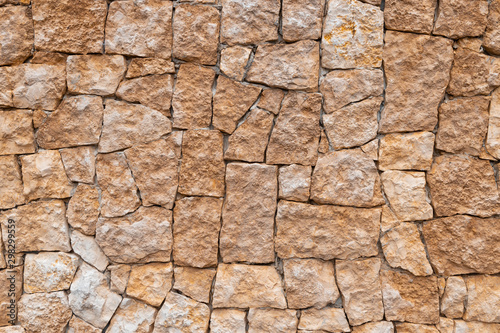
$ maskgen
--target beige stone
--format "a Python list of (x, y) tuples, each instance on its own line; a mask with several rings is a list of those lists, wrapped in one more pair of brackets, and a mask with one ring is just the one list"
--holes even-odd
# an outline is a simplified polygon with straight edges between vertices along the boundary
[(482, 44), (485, 50), (491, 53), (496, 55), (500, 54), (500, 30), (499, 26), (500, 20), (500, 2), (497, 0), (489, 2), (489, 10), (486, 29), (483, 39), (483, 43)]
[(180, 291), (184, 295), (188, 296), (199, 302), (209, 303), (211, 288), (216, 273), (216, 269), (201, 269), (189, 267), (175, 267), (174, 271), (175, 281), (173, 288)]
[(436, 324), (436, 328), (438, 329), (439, 333), (454, 333), (455, 325), (455, 321), (451, 319), (449, 319), (445, 317), (441, 317), (439, 318), (439, 322), (440, 323)]
[(290, 42), (309, 39), (314, 40), (321, 38), (322, 24), (322, 20), (324, 12), (324, 1), (316, 0), (305, 2), (298, 0), (285, 0), (282, 4), (282, 30), (283, 38), (286, 42)]
[(306, 330), (310, 330), (322, 332), (326, 331), (329, 332), (350, 332), (350, 328), (348, 323), (343, 309), (335, 308), (325, 308), (320, 310), (316, 309), (311, 309), (302, 311), (298, 327), (298, 329)]
[(109, 263), (108, 259), (102, 250), (93, 236), (89, 236), (82, 233), (74, 229), (71, 234), (71, 244), (73, 251), (81, 257), (84, 261), (98, 269), (101, 272), (105, 270)]
[[(0, 325), (7, 326), (12, 324), (12, 319), (15, 323), (19, 309), (19, 300), (23, 293), (22, 291), (23, 285), (23, 266), (18, 267), (9, 267), (9, 269), (1, 270), (0, 273), (0, 307), (4, 310), (4, 314), (0, 318)], [(6, 307), (11, 306), (10, 310)], [(11, 304), (14, 304), (13, 309)]]
[(122, 294), (124, 293), (127, 286), (131, 270), (131, 265), (119, 264), (115, 265), (108, 266), (108, 270), (110, 273), (110, 290), (117, 293)]
[(57, 292), (47, 293), (24, 294), (20, 299), (19, 304), (18, 321), (27, 333), (49, 332), (60, 333), (65, 332), (66, 326), (72, 315), (67, 296), (62, 290)]
[[(313, 92), (318, 90), (319, 62), (319, 46), (318, 42), (307, 40), (289, 44), (262, 45), (257, 48), (255, 56), (246, 76), (246, 81), (267, 85), (272, 87), (293, 90), (303, 90)], [(271, 4), (274, 0), (266, 1)], [(288, 66), (283, 66), (284, 62)]]
[(42, 252), (37, 254), (30, 253), (26, 255), (24, 263), (24, 270), (23, 289), (25, 293), (44, 293), (69, 289), (72, 281), (80, 262), (79, 258), (75, 254), (71, 254), (60, 252)]
[(13, 107), (13, 91), (17, 83), (21, 77), (21, 66), (2, 66), (0, 69), (0, 107)]
[(246, 333), (246, 324), (245, 320), (246, 316), (246, 312), (234, 309), (213, 309), (211, 316), (210, 323), (210, 332), (215, 333)]
[(73, 316), (69, 322), (68, 326), (68, 330), (67, 333), (100, 333), (103, 331), (91, 325), (79, 318), (75, 316)]
[(462, 318), (464, 311), (464, 306), (467, 294), (467, 288), (465, 283), (462, 277), (458, 276), (452, 276), (447, 279), (446, 284), (446, 288), (441, 300), (441, 313), (450, 318)]
[[(279, 201), (276, 218), (277, 232), (275, 238), (276, 252), (280, 258), (320, 258), (326, 260), (330, 260), (334, 258), (347, 259), (374, 256), (378, 254), (377, 243), (379, 238), (380, 218), (381, 213), (380, 209), (365, 209), (324, 205), (312, 205), (287, 201)], [(296, 235), (301, 235), (300, 239)]]
[(353, 327), (352, 332), (355, 333), (394, 333), (394, 326), (392, 322), (382, 321), (378, 322), (372, 322), (364, 324), (359, 326)]
[(68, 208), (66, 214), (69, 224), (75, 229), (87, 235), (94, 235), (98, 218), (100, 213), (99, 192), (95, 186), (84, 184), (79, 184), (76, 189), (68, 204)]
[(174, 144), (174, 148), (176, 156), (179, 159), (181, 159), (182, 155), (182, 144), (184, 131), (179, 131), (181, 130), (177, 131), (174, 131), (170, 134), (169, 139), (172, 140), (173, 144)]
[(137, 211), (124, 217), (112, 218), (100, 218), (97, 225), (96, 236), (96, 240), (104, 252), (112, 261), (120, 263), (131, 263), (166, 262), (170, 261), (170, 257), (172, 245), (172, 234), (171, 229), (172, 219), (171, 212), (161, 207), (140, 207)]
[(379, 139), (375, 139), (361, 146), (360, 149), (369, 157), (375, 161), (379, 161)]
[(128, 295), (145, 302), (155, 307), (159, 307), (172, 287), (172, 280), (173, 270), (172, 263), (150, 263), (145, 265), (132, 266), (126, 292)]
[(294, 310), (270, 309), (255, 309), (253, 308), (249, 310), (248, 317), (249, 326), (248, 333), (270, 332), (289, 333), (296, 333), (296, 329), (298, 324), (298, 319)]
[(311, 166), (304, 166), (296, 164), (292, 164), (292, 165), (280, 167), (278, 179), (279, 181), (279, 198), (294, 201), (308, 201), (310, 194), (311, 178), (312, 170)]
[(326, 154), (330, 149), (330, 146), (328, 138), (326, 134), (325, 130), (321, 130), (320, 140), (318, 148), (318, 152), (322, 154)]
[(397, 323), (396, 322), (395, 327), (398, 333), (440, 333), (438, 329), (434, 326), (409, 323)]
[(433, 30), (433, 34), (441, 35), (455, 39), (466, 37), (473, 37), (482, 35), (484, 32), (487, 24), (488, 6), (488, 0), (482, 0), (469, 1), (459, 0), (443, 0), (445, 1), (440, 1), (435, 24)]
[(2, 46), (0, 50), (0, 66), (9, 65), (16, 65), (22, 63), (31, 55), (34, 39), (34, 35), (31, 11), (27, 7), (21, 6), (10, 7), (4, 7), (0, 8), (0, 17), (2, 17), (2, 21), (0, 23), (0, 43)]
[(393, 228), (399, 225), (401, 222), (399, 219), (390, 207), (386, 205), (382, 206), (381, 224), (380, 228), (382, 233), (384, 233)]
[(34, 132), (32, 122), (32, 111), (26, 110), (14, 110), (10, 111), (0, 111), (0, 155), (19, 154), (26, 154), (35, 153)]
[(33, 125), (35, 129), (39, 128), (43, 123), (47, 117), (48, 115), (46, 112), (41, 109), (35, 109), (33, 112)]
[(229, 77), (239, 81), (243, 80), (244, 75), (246, 71), (246, 67), (251, 54), (252, 50), (251, 48), (237, 45), (222, 49), (220, 55), (220, 70)]
[(379, 156), (379, 170), (429, 170), (432, 163), (434, 148), (435, 135), (430, 132), (413, 132), (415, 133), (395, 134), (390, 134), (386, 135), (380, 139)]
[(220, 252), (223, 262), (235, 262), (268, 263), (274, 261), (274, 246), (273, 242), (274, 230), (274, 217), (276, 210), (276, 205), (278, 188), (277, 181), (277, 167), (259, 164), (229, 163), (226, 170), (226, 195), (222, 215), (222, 225), (219, 244)]
[(500, 89), (493, 90), (489, 111), (489, 117), (487, 137), (486, 139), (485, 146), (487, 153), (491, 154), (494, 158), (499, 159), (500, 157)]
[(50, 64), (54, 65), (61, 64), (66, 64), (67, 60), (68, 54), (56, 52), (51, 52), (35, 50), (35, 51), (32, 58), (31, 59), (31, 63), (34, 64)]
[(280, 89), (264, 89), (261, 94), (260, 98), (257, 105), (260, 108), (271, 112), (276, 115), (280, 111), (282, 101), (284, 97), (284, 91)]
[(95, 147), (87, 146), (80, 146), (82, 147), (69, 148), (60, 150), (62, 160), (67, 176), (73, 182), (94, 184), (95, 168), (95, 159), (96, 151)]
[(387, 29), (419, 33), (423, 33), (430, 34), (433, 28), (435, 11), (437, 4), (437, 0), (389, 0), (385, 2), (384, 17), (385, 25)]
[(459, 320), (455, 320), (455, 329), (454, 333), (474, 333), (478, 332), (485, 333), (495, 333), (499, 332), (500, 328), (500, 324), (496, 324), (477, 322), (470, 322)]
[(133, 58), (129, 64), (127, 72), (125, 77), (128, 79), (150, 75), (175, 74), (175, 64), (169, 60), (158, 58)]
[(467, 286), (467, 307), (463, 318), (467, 321), (495, 322), (500, 323), (500, 314), (498, 310), (500, 306), (500, 277), (496, 276), (480, 275), (473, 275), (465, 278)]
[(17, 157), (13, 155), (8, 156), (0, 156), (0, 209), (9, 209), (25, 203), (26, 201), (23, 191), (23, 184), (21, 174), (21, 169)]
[(155, 318), (157, 312), (155, 308), (130, 298), (124, 298), (113, 317), (106, 332), (113, 333), (123, 333), (127, 332), (148, 333), (152, 331)]

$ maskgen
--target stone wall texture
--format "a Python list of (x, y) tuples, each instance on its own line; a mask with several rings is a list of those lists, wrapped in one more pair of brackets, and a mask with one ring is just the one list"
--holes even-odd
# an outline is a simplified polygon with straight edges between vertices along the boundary
[(500, 139), (500, 0), (0, 0), (0, 333), (339, 333), (500, 333), (500, 196), (499, 185)]

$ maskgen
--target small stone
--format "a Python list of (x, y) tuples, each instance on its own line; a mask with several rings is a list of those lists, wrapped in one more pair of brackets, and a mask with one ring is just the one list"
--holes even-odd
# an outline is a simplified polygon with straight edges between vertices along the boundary
[(472, 275), (465, 278), (467, 286), (467, 308), (464, 316), (464, 320), (469, 321), (493, 322), (500, 323), (500, 314), (498, 310), (500, 307), (500, 277), (496, 276), (480, 275)]
[(69, 322), (68, 329), (67, 333), (100, 333), (103, 331), (87, 323), (79, 318), (75, 316), (73, 316)]
[(230, 45), (239, 44), (259, 44), (265, 42), (278, 40), (278, 34), (280, 7), (280, 2), (277, 0), (222, 0), (221, 34), (220, 39), (221, 43), (225, 43)]
[(350, 332), (350, 328), (345, 316), (344, 310), (337, 308), (325, 308), (320, 310), (316, 309), (311, 309), (302, 311), (298, 327), (298, 329), (307, 330), (317, 330), (322, 332), (326, 331), (331, 332)]
[(127, 332), (148, 333), (153, 329), (155, 318), (157, 312), (155, 308), (130, 298), (124, 298), (113, 317), (106, 332), (113, 333), (123, 333)]
[(321, 36), (324, 1), (318, 0), (309, 1), (305, 3), (299, 0), (285, 0), (282, 4), (282, 29), (283, 39), (287, 42), (291, 42), (310, 39), (313, 40), (318, 40)]
[(381, 187), (381, 182), (374, 161), (367, 156), (359, 149), (345, 150), (330, 152), (320, 157), (312, 175), (311, 195), (311, 199), (316, 202), (322, 204), (330, 204), (363, 207), (369, 207), (381, 205), (385, 202), (382, 196)]
[[(13, 314), (16, 319), (19, 311), (19, 300), (23, 293), (22, 291), (23, 287), (23, 266), (0, 270), (0, 307), (5, 310), (4, 315), (0, 316), (0, 325), (5, 326), (11, 325), (10, 321), (14, 319), (9, 316)], [(7, 310), (9, 305), (11, 307), (7, 313)], [(15, 304), (13, 310), (11, 304)]]
[(134, 211), (139, 207), (141, 203), (135, 182), (127, 163), (125, 156), (121, 153), (112, 153), (108, 154), (97, 154), (96, 165), (97, 180), (98, 184), (101, 189), (101, 214), (105, 217), (114, 217), (121, 216)]
[(126, 263), (167, 262), (171, 260), (170, 259), (172, 244), (172, 234), (171, 229), (172, 219), (171, 212), (163, 208), (162, 207), (141, 207), (133, 213), (123, 217), (111, 218), (105, 218), (101, 217), (97, 225), (96, 236), (96, 240), (104, 252), (113, 262)]
[(60, 150), (61, 157), (63, 162), (66, 173), (69, 179), (73, 182), (77, 182), (93, 184), (94, 183), (95, 169), (95, 160), (96, 150), (94, 147), (86, 146), (70, 148)]
[(190, 297), (199, 302), (209, 303), (211, 287), (216, 273), (216, 269), (202, 269), (187, 267), (175, 267), (174, 272), (175, 280), (174, 289), (179, 290), (183, 294)]
[(220, 197), (224, 196), (225, 188), (225, 166), (223, 158), (223, 136), (219, 131), (211, 130), (197, 130), (195, 131), (186, 131), (183, 136), (182, 151), (183, 155), (179, 178), (179, 193), (190, 196), (211, 196)]
[(381, 232), (384, 233), (397, 226), (401, 223), (401, 222), (390, 207), (386, 205), (382, 206), (381, 227)]
[(384, 14), (384, 18), (386, 29), (420, 33), (430, 34), (433, 28), (435, 11), (437, 4), (437, 0), (387, 0), (385, 3)]
[(478, 322), (470, 322), (459, 320), (455, 320), (455, 331), (453, 332), (460, 333), (474, 333), (478, 332), (485, 333), (498, 333), (500, 329), (500, 324), (494, 324)]
[(441, 301), (441, 313), (450, 318), (462, 318), (464, 311), (464, 306), (467, 294), (467, 288), (465, 283), (462, 277), (458, 276), (452, 276), (447, 279), (445, 291)]
[(330, 149), (330, 146), (327, 135), (326, 136), (325, 130), (321, 130), (320, 141), (318, 148), (318, 152), (322, 154), (326, 154)]
[(255, 108), (249, 112), (248, 116), (245, 120), (228, 138), (228, 147), (224, 154), (224, 158), (227, 160), (240, 160), (248, 162), (264, 162), (265, 157), (265, 153), (267, 146), (274, 119), (273, 115), (259, 108)]
[(186, 4), (182, 4), (175, 7), (175, 11), (173, 21), (173, 57), (184, 61), (201, 63), (207, 65), (216, 65), (217, 58), (220, 24), (220, 13), (216, 8), (208, 6)]
[(215, 77), (215, 72), (211, 69), (190, 63), (180, 64), (172, 102), (174, 127), (178, 128), (187, 129), (207, 128), (210, 126), (212, 117), (212, 88)]
[(44, 111), (41, 109), (35, 109), (33, 112), (33, 125), (35, 129), (39, 128), (41, 126), (48, 116), (48, 114)]
[(300, 309), (312, 307), (319, 309), (336, 302), (340, 295), (335, 280), (335, 275), (333, 263), (329, 261), (324, 261), (316, 259), (288, 259), (284, 261), (284, 272), (285, 288), (288, 307), (294, 309)]
[(30, 11), (27, 7), (19, 6), (13, 6), (11, 7), (4, 7), (0, 8), (0, 16), (2, 19), (0, 22), (0, 31), (3, 31), (0, 35), (0, 43), (2, 46), (0, 50), (0, 66), (22, 64), (32, 53), (34, 37), (33, 25)]
[(246, 324), (245, 320), (246, 316), (246, 312), (234, 309), (213, 309), (210, 321), (210, 332), (215, 333), (246, 333)]
[(71, 244), (73, 251), (81, 257), (84, 261), (98, 269), (100, 271), (104, 271), (108, 265), (109, 262), (107, 257), (99, 246), (94, 237), (83, 234), (76, 230), (73, 230), (71, 234)]
[(167, 59), (171, 59), (172, 43), (172, 18), (173, 4), (169, 1), (161, 1), (151, 0), (141, 1), (129, 0), (127, 1), (118, 1), (110, 4), (107, 17), (105, 47), (106, 53), (143, 57), (154, 57)]
[(269, 111), (276, 115), (280, 111), (282, 101), (284, 97), (284, 91), (280, 89), (264, 89), (261, 95), (257, 106), (262, 109)]
[(17, 83), (21, 78), (22, 71), (21, 73), (22, 66), (2, 66), (0, 69), (0, 107), (13, 107), (13, 91)]
[[(273, 87), (294, 90), (303, 90), (313, 92), (318, 90), (319, 64), (319, 43), (315, 41), (307, 40), (289, 44), (274, 44), (260, 45), (257, 49), (255, 56), (246, 76), (246, 81), (267, 85)], [(288, 66), (282, 66), (285, 62)], [(271, 3), (276, 1), (265, 1)]]
[(176, 156), (179, 159), (181, 159), (182, 155), (182, 144), (184, 131), (174, 131), (170, 134), (169, 138), (173, 143)]
[(75, 229), (87, 235), (94, 235), (98, 218), (100, 213), (99, 192), (95, 186), (83, 184), (79, 184), (77, 187), (75, 192), (68, 204), (68, 208), (66, 214), (69, 224)]
[(434, 326), (408, 323), (397, 323), (396, 322), (395, 327), (398, 333), (440, 333), (438, 329)]
[(454, 39), (466, 37), (472, 37), (481, 36), (484, 32), (487, 24), (488, 6), (488, 1), (486, 0), (469, 1), (463, 0), (442, 0), (439, 4), (436, 20), (433, 31), (433, 34), (442, 35)]
[(24, 270), (23, 289), (25, 293), (41, 293), (65, 290), (69, 289), (72, 281), (80, 262), (79, 258), (76, 255), (59, 252), (42, 252), (37, 254), (28, 253), (25, 258), (24, 265)]
[[(433, 133), (429, 132), (413, 132), (415, 133), (395, 134), (389, 134), (381, 138), (379, 152), (379, 170), (429, 170), (431, 167), (434, 149), (434, 143), (435, 137)], [(441, 122), (438, 131), (442, 128)]]
[(32, 59), (31, 57), (31, 63), (34, 64), (49, 64), (54, 65), (63, 64), (65, 65), (67, 61), (68, 54), (56, 52), (50, 52), (35, 50), (35, 54), (34, 52)]
[(33, 112), (28, 110), (14, 110), (12, 111), (0, 111), (0, 155), (21, 154), (28, 154), (35, 153), (34, 130), (33, 131), (32, 118)]
[(169, 292), (163, 304), (156, 317), (153, 333), (166, 333), (170, 332), (195, 333), (205, 333), (209, 328), (210, 310), (208, 306), (202, 303), (199, 303), (187, 297), (176, 293)]
[(321, 94), (311, 94), (295, 92), (289, 92), (282, 102), (282, 106), (271, 135), (267, 150), (266, 159), (266, 164), (290, 164), (315, 165), (318, 155), (318, 146), (321, 131), (319, 123), (322, 100)]
[[(377, 255), (378, 251), (377, 244), (379, 236), (381, 209), (364, 209), (349, 207), (340, 207), (325, 205), (313, 205), (280, 200), (276, 217), (277, 232), (275, 238), (276, 251), (279, 258), (320, 258), (326, 260), (330, 260), (334, 258), (347, 259), (354, 259), (360, 257), (368, 257)], [(300, 239), (296, 235), (301, 235)]]
[(394, 326), (392, 322), (382, 321), (378, 322), (372, 322), (364, 324), (359, 326), (353, 327), (352, 332), (355, 333), (394, 333)]
[(239, 81), (243, 80), (247, 65), (252, 49), (247, 47), (236, 45), (237, 46), (228, 47), (221, 50), (220, 67), (221, 71), (229, 77)]
[(20, 299), (18, 305), (19, 307), (18, 320), (27, 333), (48, 332), (61, 333), (65, 332), (66, 326), (72, 315), (67, 296), (62, 290), (57, 292), (47, 293), (24, 294)]
[(424, 172), (400, 171), (391, 170), (383, 172), (381, 176), (385, 194), (394, 212), (400, 221), (406, 221), (427, 220), (433, 218), (433, 209), (429, 202), (426, 190), (426, 180)]
[(224, 263), (235, 262), (268, 263), (274, 261), (274, 245), (273, 241), (274, 231), (274, 217), (276, 210), (276, 205), (278, 188), (277, 181), (277, 167), (260, 164), (229, 163), (226, 170), (226, 195), (222, 215), (222, 226), (219, 244), (220, 254)]
[(436, 326), (437, 330), (438, 328), (439, 333), (454, 333), (455, 325), (455, 321), (451, 319), (449, 319), (445, 317), (441, 317), (439, 318), (439, 322)]
[(107, 266), (110, 273), (110, 290), (117, 293), (122, 294), (124, 293), (127, 286), (131, 270), (131, 265), (120, 264), (116, 265)]
[(493, 91), (490, 105), (489, 110), (489, 118), (487, 138), (485, 144), (486, 149), (489, 154), (494, 155), (492, 156), (500, 160), (500, 88)]
[(67, 73), (68, 92), (75, 94), (89, 94), (105, 96), (112, 95), (116, 92), (116, 90), (126, 71), (126, 61), (124, 57), (119, 55), (112, 56), (108, 55), (73, 55), (68, 57), (66, 69)]
[(158, 58), (133, 58), (129, 64), (127, 72), (125, 78), (129, 79), (151, 75), (171, 74), (175, 74), (175, 64), (169, 60)]
[(279, 198), (294, 201), (309, 201), (311, 177), (312, 170), (311, 166), (304, 166), (296, 164), (294, 164), (287, 166), (279, 167)]
[(483, 39), (482, 45), (485, 50), (492, 54), (500, 55), (500, 30), (499, 26), (500, 22), (500, 1), (494, 0), (489, 3), (489, 10), (486, 30)]
[(365, 154), (366, 155), (375, 161), (379, 161), (379, 139), (375, 139), (361, 146), (360, 148)]
[(381, 97), (366, 99), (360, 102), (348, 105), (330, 114), (323, 114), (323, 123), (333, 148), (337, 150), (341, 149), (354, 147), (362, 145), (376, 138), (378, 130), (378, 122), (377, 118), (383, 98)]
[(381, 67), (382, 61), (382, 54), (384, 31), (384, 18), (383, 13), (378, 7), (357, 1), (329, 0), (327, 4), (327, 8), (325, 20), (323, 26), (323, 34), (321, 42), (322, 48), (322, 67), (333, 69), (366, 68), (377, 67)]
[(465, 37), (467, 38), (462, 38), (456, 41), (455, 40), (454, 46), (455, 50), (457, 48), (461, 48), (470, 50), (481, 53), (483, 51), (482, 48), (482, 42), (481, 38)]
[(0, 209), (8, 209), (13, 208), (26, 202), (23, 192), (23, 184), (21, 174), (21, 170), (16, 156), (11, 155), (9, 156), (0, 156)]
[(172, 263), (151, 263), (144, 265), (132, 266), (132, 267), (126, 291), (127, 295), (128, 295), (145, 302), (155, 307), (159, 307), (172, 287), (172, 280), (173, 270)]
[(298, 322), (296, 311), (292, 310), (270, 309), (255, 309), (253, 308), (249, 310), (248, 317), (249, 326), (248, 333), (272, 332), (287, 333), (296, 333), (296, 330)]

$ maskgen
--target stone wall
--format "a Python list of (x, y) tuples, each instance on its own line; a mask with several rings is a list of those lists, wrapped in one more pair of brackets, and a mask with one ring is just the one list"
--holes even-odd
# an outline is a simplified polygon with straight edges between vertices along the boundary
[(496, 176), (500, 149), (500, 25), (500, 0), (338, 0), (0, 0), (0, 242), (0, 332), (143, 333), (306, 333), (335, 332), (378, 333), (500, 333), (500, 199)]

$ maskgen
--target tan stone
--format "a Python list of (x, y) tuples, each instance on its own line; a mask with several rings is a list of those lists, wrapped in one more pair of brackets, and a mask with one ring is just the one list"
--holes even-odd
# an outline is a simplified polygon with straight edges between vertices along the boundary
[(486, 149), (489, 154), (498, 159), (500, 158), (500, 89), (493, 90), (489, 111), (489, 117), (487, 138), (485, 144)]
[(171, 59), (172, 41), (172, 14), (173, 4), (169, 1), (148, 0), (144, 1), (129, 0), (127, 1), (118, 1), (110, 4), (106, 23), (106, 34), (105, 47), (106, 53), (115, 54), (120, 54), (143, 57), (154, 57), (167, 59)]
[(145, 143), (156, 140), (172, 131), (172, 122), (160, 112), (145, 106), (127, 103), (122, 101), (114, 100), (107, 100), (104, 113), (102, 133), (98, 148), (99, 152), (104, 153), (124, 149), (138, 144)]
[(318, 152), (322, 154), (326, 154), (330, 149), (330, 145), (325, 130), (321, 130), (320, 141), (318, 148)]
[(89, 183), (94, 184), (96, 151), (95, 147), (83, 146), (81, 147), (69, 148), (60, 150), (61, 157), (63, 162), (66, 173), (69, 179), (73, 182)]
[(131, 265), (120, 264), (118, 265), (114, 265), (108, 266), (108, 270), (110, 273), (110, 290), (117, 293), (122, 294), (125, 292), (128, 282), (131, 270)]
[(67, 296), (62, 290), (57, 292), (47, 293), (24, 294), (20, 299), (18, 306), (19, 306), (18, 321), (27, 333), (49, 332), (60, 333), (65, 332), (66, 326), (72, 315)]
[(107, 257), (99, 246), (94, 237), (86, 235), (74, 229), (71, 234), (71, 244), (73, 251), (81, 257), (84, 261), (98, 269), (100, 271), (104, 271), (108, 265), (109, 262)]
[[(303, 90), (313, 92), (318, 90), (319, 62), (319, 46), (318, 42), (307, 40), (289, 44), (262, 45), (258, 47), (252, 63), (247, 73), (246, 80), (252, 82), (263, 84), (273, 87), (294, 90)], [(275, 1), (265, 1), (271, 3)], [(284, 62), (288, 66), (283, 66)]]
[(100, 211), (99, 192), (95, 186), (83, 184), (79, 184), (77, 187), (75, 192), (68, 204), (68, 208), (66, 214), (69, 223), (74, 229), (78, 230), (87, 235), (94, 235), (96, 226)]
[(50, 65), (66, 64), (67, 60), (68, 54), (56, 52), (50, 52), (35, 50), (35, 54), (34, 52), (32, 59), (31, 57), (31, 63), (34, 64), (52, 64)]
[(467, 294), (467, 288), (465, 283), (462, 277), (458, 276), (452, 276), (447, 279), (445, 292), (441, 300), (441, 313), (450, 318), (462, 318), (464, 311), (464, 306)]
[(172, 219), (171, 212), (161, 207), (140, 207), (137, 211), (124, 217), (112, 218), (100, 218), (97, 225), (96, 236), (96, 240), (104, 252), (112, 261), (120, 263), (144, 263), (156, 261), (159, 262), (166, 262), (170, 261), (170, 257), (172, 245), (172, 236), (171, 229)]
[(322, 204), (331, 204), (348, 206), (367, 207), (378, 206), (385, 202), (382, 196), (381, 187), (381, 182), (374, 162), (359, 149), (353, 150), (344, 150), (331, 152), (324, 155), (319, 158), (312, 176), (311, 193), (311, 199), (316, 202)]
[(73, 316), (69, 322), (68, 326), (68, 330), (67, 333), (100, 333), (103, 331), (87, 323), (81, 319), (75, 316)]
[(496, 276), (480, 275), (472, 275), (465, 278), (467, 286), (467, 307), (463, 318), (467, 321), (495, 322), (500, 323), (500, 314), (498, 310), (500, 306), (500, 277)]
[(170, 134), (169, 138), (173, 143), (176, 156), (179, 159), (181, 159), (182, 155), (182, 144), (184, 131), (174, 131)]
[[(347, 259), (374, 256), (378, 253), (377, 244), (379, 237), (380, 219), (381, 209), (364, 209), (348, 207), (340, 207), (324, 205), (312, 205), (287, 201), (279, 201), (276, 219), (277, 231), (275, 239), (276, 252), (280, 258), (320, 258), (326, 260), (330, 260), (334, 258)], [(296, 235), (301, 235), (300, 239)]]
[(210, 332), (215, 333), (246, 333), (246, 324), (245, 320), (246, 316), (246, 312), (234, 309), (213, 309), (211, 316), (210, 323)]
[(398, 333), (440, 333), (438, 329), (434, 326), (408, 323), (397, 323), (396, 322), (395, 327)]
[(0, 66), (9, 65), (16, 65), (22, 63), (31, 55), (34, 39), (34, 35), (31, 11), (27, 7), (19, 6), (13, 6), (11, 7), (4, 7), (0, 8), (0, 16), (2, 19), (0, 22), (0, 43), (2, 46), (0, 50)]
[(2, 66), (0, 69), (0, 107), (13, 107), (13, 91), (17, 83), (21, 77), (21, 66)]
[(365, 153), (365, 155), (369, 157), (375, 161), (379, 160), (379, 139), (375, 139), (361, 146), (360, 145), (360, 149)]
[(288, 307), (294, 309), (299, 309), (313, 307), (320, 309), (330, 304), (334, 304), (340, 295), (335, 280), (335, 275), (333, 263), (329, 261), (324, 261), (316, 259), (288, 259), (284, 261), (284, 274), (285, 288)]
[(213, 130), (197, 130), (195, 131), (186, 131), (183, 136), (182, 149), (183, 157), (179, 177), (179, 185), (178, 192), (184, 195), (201, 196), (211, 196), (220, 197), (224, 196), (225, 183), (224, 179), (225, 175), (225, 165), (223, 159), (223, 136), (220, 132)]
[(127, 72), (125, 77), (128, 79), (150, 75), (175, 74), (175, 64), (171, 61), (159, 58), (133, 58), (129, 64)]
[(296, 315), (296, 311), (292, 310), (270, 309), (255, 309), (253, 308), (249, 310), (248, 317), (249, 326), (248, 333), (272, 332), (287, 333), (296, 333), (296, 329), (298, 324), (298, 319)]
[(298, 327), (298, 329), (306, 330), (310, 330), (322, 332), (326, 331), (329, 332), (350, 332), (350, 328), (344, 313), (343, 309), (335, 308), (325, 308), (320, 310), (316, 309), (311, 309), (302, 311)]
[(47, 117), (48, 115), (46, 112), (41, 109), (35, 109), (33, 112), (33, 125), (35, 129), (39, 128), (43, 123)]
[(380, 123), (380, 133), (416, 131), (422, 130), (432, 131), (437, 123), (438, 106), (444, 96), (450, 77), (450, 71), (453, 61), (452, 41), (444, 38), (425, 35), (387, 31), (385, 36), (384, 59), (384, 67), (387, 84), (385, 95), (385, 106), (382, 111)]
[[(19, 308), (19, 300), (22, 295), (23, 279), (23, 266), (18, 267), (9, 267), (9, 269), (0, 270), (0, 307), (3, 309), (4, 313), (0, 318), (0, 325), (7, 326), (12, 324), (12, 320), (16, 321)], [(11, 306), (10, 310), (6, 307)], [(12, 302), (14, 305), (12, 309)]]
[(447, 317), (441, 317), (439, 318), (439, 322), (436, 326), (437, 330), (438, 328), (439, 333), (454, 333), (455, 325), (455, 324), (454, 320), (446, 318)]
[(32, 122), (32, 111), (26, 110), (14, 110), (12, 111), (0, 111), (0, 155), (21, 154), (26, 154), (35, 153), (35, 149), (34, 134)]
[(488, 6), (488, 1), (486, 0), (467, 1), (461, 0), (442, 0), (439, 4), (436, 20), (433, 31), (433, 34), (442, 35), (451, 38), (456, 39), (464, 37), (473, 37), (482, 35), (484, 32), (487, 24)]
[(127, 295), (128, 295), (145, 302), (155, 307), (159, 307), (172, 287), (172, 280), (173, 270), (172, 263), (151, 263), (144, 265), (132, 266), (132, 267), (126, 291)]
[(287, 166), (279, 167), (279, 198), (294, 201), (309, 201), (311, 178), (312, 170), (311, 166), (304, 166), (296, 164), (294, 164)]
[(41, 293), (65, 290), (69, 289), (72, 281), (80, 262), (79, 258), (74, 254), (69, 254), (61, 252), (42, 252), (37, 254), (28, 253), (25, 258), (24, 267), (23, 289), (25, 293)]
[(222, 215), (223, 220), (219, 244), (220, 252), (223, 262), (235, 262), (268, 263), (274, 261), (274, 246), (273, 242), (274, 230), (274, 218), (276, 206), (278, 188), (277, 181), (277, 167), (259, 164), (229, 163), (226, 170), (226, 195)]
[(251, 48), (235, 45), (237, 46), (228, 47), (221, 50), (220, 57), (220, 70), (229, 77), (239, 81), (243, 80), (244, 75), (246, 70), (246, 66), (250, 57), (252, 50)]
[[(429, 170), (431, 167), (434, 149), (434, 143), (435, 137), (433, 133), (429, 132), (413, 132), (415, 133), (395, 134), (390, 134), (386, 135), (380, 139), (379, 158), (379, 170)], [(441, 129), (441, 124), (439, 128)]]
[(385, 3), (384, 14), (384, 18), (386, 29), (420, 33), (430, 34), (433, 28), (435, 11), (437, 4), (437, 0), (387, 0)]
[(490, 53), (498, 55), (500, 51), (500, 3), (498, 0), (494, 0), (489, 3), (489, 10), (486, 29), (483, 39), (483, 44), (484, 49)]
[(206, 128), (210, 126), (212, 115), (212, 88), (215, 77), (215, 72), (211, 69), (193, 64), (187, 63), (181, 65), (179, 69), (172, 102), (174, 127), (179, 128), (187, 129)]
[(264, 89), (261, 95), (257, 105), (260, 108), (271, 112), (276, 115), (280, 111), (282, 101), (284, 97), (284, 91), (280, 89)]
[(392, 322), (382, 321), (378, 322), (372, 322), (364, 324), (359, 326), (353, 327), (352, 332), (355, 333), (394, 333), (394, 326)]
[(380, 228), (382, 233), (384, 233), (393, 228), (399, 225), (401, 222), (390, 207), (386, 205), (382, 206), (381, 224)]
[(377, 7), (357, 1), (329, 0), (327, 4), (326, 16), (323, 25), (323, 33), (321, 42), (322, 52), (322, 67), (333, 69), (363, 68), (380, 67), (382, 63), (382, 53), (384, 30), (384, 19), (383, 12)]
[(282, 4), (282, 30), (283, 38), (286, 42), (290, 42), (309, 39), (314, 40), (321, 38), (322, 24), (322, 20), (324, 12), (324, 1), (316, 0), (305, 2), (298, 0), (285, 0)]
[(209, 303), (211, 287), (216, 273), (216, 269), (202, 269), (187, 267), (175, 267), (174, 271), (175, 281), (173, 288), (180, 291), (183, 294), (190, 297), (199, 302)]
[(114, 315), (106, 332), (113, 333), (133, 332), (142, 333), (149, 333), (153, 328), (155, 317), (157, 312), (155, 308), (130, 298), (124, 298), (119, 307)]
[(23, 191), (23, 184), (21, 174), (21, 169), (19, 165), (17, 157), (13, 155), (8, 156), (0, 156), (0, 209), (9, 209), (25, 203), (26, 201)]
[(477, 322), (470, 322), (459, 320), (455, 320), (455, 329), (454, 333), (474, 333), (478, 332), (485, 333), (498, 333), (500, 329), (500, 324), (496, 324)]

